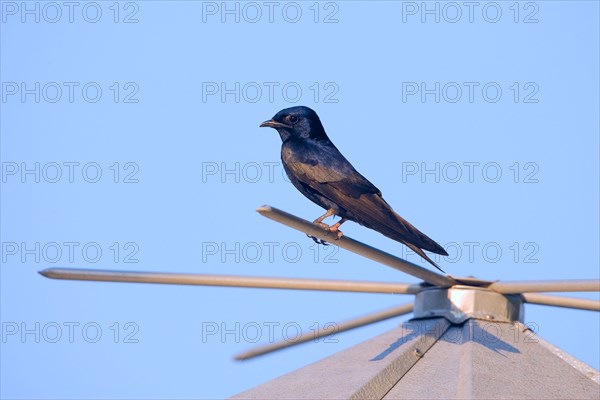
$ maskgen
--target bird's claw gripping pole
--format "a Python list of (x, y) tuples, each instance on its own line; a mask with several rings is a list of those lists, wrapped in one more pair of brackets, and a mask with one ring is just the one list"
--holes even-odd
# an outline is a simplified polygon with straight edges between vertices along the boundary
[[(458, 283), (453, 278), (439, 274), (363, 243), (350, 238), (346, 236), (343, 236), (334, 241), (336, 245), (347, 250), (421, 279), (430, 284), (441, 287), (450, 287)], [(318, 225), (271, 206), (266, 205), (256, 209), (261, 215), (324, 241), (330, 241), (330, 232), (324, 230)]]

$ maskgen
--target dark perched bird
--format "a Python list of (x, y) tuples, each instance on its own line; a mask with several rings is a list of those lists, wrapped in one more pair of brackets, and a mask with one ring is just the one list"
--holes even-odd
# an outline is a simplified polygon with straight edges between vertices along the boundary
[[(293, 185), (310, 200), (327, 210), (325, 214), (318, 218), (313, 222), (341, 237), (340, 225), (349, 220), (359, 223), (407, 246), (442, 272), (441, 268), (425, 254), (423, 250), (446, 256), (449, 254), (442, 247), (397, 214), (383, 198), (380, 190), (358, 172), (354, 168), (329, 139), (316, 112), (307, 107), (299, 106), (281, 110), (270, 120), (263, 122), (259, 127), (270, 127), (277, 130), (282, 140), (281, 155), (284, 168)], [(333, 215), (341, 217), (340, 221), (330, 226), (321, 222), (326, 218)]]

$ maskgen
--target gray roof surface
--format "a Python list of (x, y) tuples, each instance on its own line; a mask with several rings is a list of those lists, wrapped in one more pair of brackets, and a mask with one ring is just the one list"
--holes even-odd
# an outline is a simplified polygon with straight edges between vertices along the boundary
[(471, 319), (460, 325), (452, 325), (442, 317), (408, 321), (392, 330), (344, 351), (297, 370), (233, 397), (237, 399), (363, 399), (446, 399), (459, 398), (487, 399), (508, 398), (557, 399), (600, 399), (599, 372), (548, 343), (520, 323), (497, 322)]
[(483, 399), (527, 398), (538, 399), (600, 399), (600, 386), (591, 378), (599, 376), (589, 366), (587, 371), (579, 369), (580, 365), (574, 365), (570, 363), (572, 357), (560, 358), (560, 351), (527, 329), (522, 324), (500, 323), (493, 323), (477, 320), (469, 320), (462, 326), (451, 326), (440, 339), (427, 353), (386, 395), (383, 399), (427, 399), (438, 398)]

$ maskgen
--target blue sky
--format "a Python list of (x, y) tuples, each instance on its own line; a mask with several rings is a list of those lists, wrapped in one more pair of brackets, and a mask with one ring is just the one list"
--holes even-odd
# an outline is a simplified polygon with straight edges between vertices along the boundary
[[(318, 248), (302, 234), (261, 217), (253, 210), (266, 203), (311, 220), (323, 211), (296, 191), (284, 176), (279, 158), (280, 139), (275, 131), (257, 126), (283, 108), (301, 104), (316, 109), (331, 139), (361, 173), (371, 180), (397, 212), (446, 247), (451, 256), (439, 263), (451, 275), (508, 280), (599, 278), (599, 48), (598, 3), (593, 1), (477, 2), (470, 5), (436, 2), (228, 2), (165, 1), (47, 3), (2, 1), (1, 50), (2, 263), (1, 268), (1, 397), (6, 398), (219, 398), (229, 396), (353, 345), (398, 325), (399, 318), (243, 363), (233, 361), (233, 355), (263, 342), (411, 301), (404, 296), (58, 281), (45, 279), (36, 272), (47, 267), (61, 267), (409, 282), (416, 279), (342, 250)], [(598, 369), (600, 365), (598, 313), (527, 305), (525, 320), (546, 339)], [(356, 224), (346, 223), (344, 234), (421, 264), (399, 244)], [(598, 294), (576, 294), (596, 300)]]

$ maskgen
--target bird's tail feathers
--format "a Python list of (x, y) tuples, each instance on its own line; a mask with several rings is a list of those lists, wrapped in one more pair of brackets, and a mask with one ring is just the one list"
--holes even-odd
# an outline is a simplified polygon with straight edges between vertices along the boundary
[[(397, 234), (404, 238), (404, 240), (399, 240), (393, 237), (396, 235), (391, 234), (387, 236), (399, 241), (410, 241), (420, 248), (443, 256), (448, 256), (448, 254), (444, 248), (419, 230), (409, 222), (396, 213), (388, 203), (380, 196), (374, 196), (374, 201), (380, 201), (380, 210), (384, 216), (383, 218), (386, 218), (395, 222), (393, 230), (395, 230)], [(391, 228), (388, 224), (385, 228)]]
[(437, 254), (444, 256), (448, 256), (447, 251), (443, 247), (423, 233), (411, 224), (396, 213), (394, 211), (394, 215), (402, 227), (407, 230), (417, 238), (418, 238), (417, 245), (421, 248), (431, 252)]
[(444, 272), (432, 259), (428, 257), (424, 251), (420, 248), (410, 243), (404, 242), (403, 241), (404, 244), (416, 253), (421, 257), (427, 261), (443, 273), (445, 274), (445, 270)]

